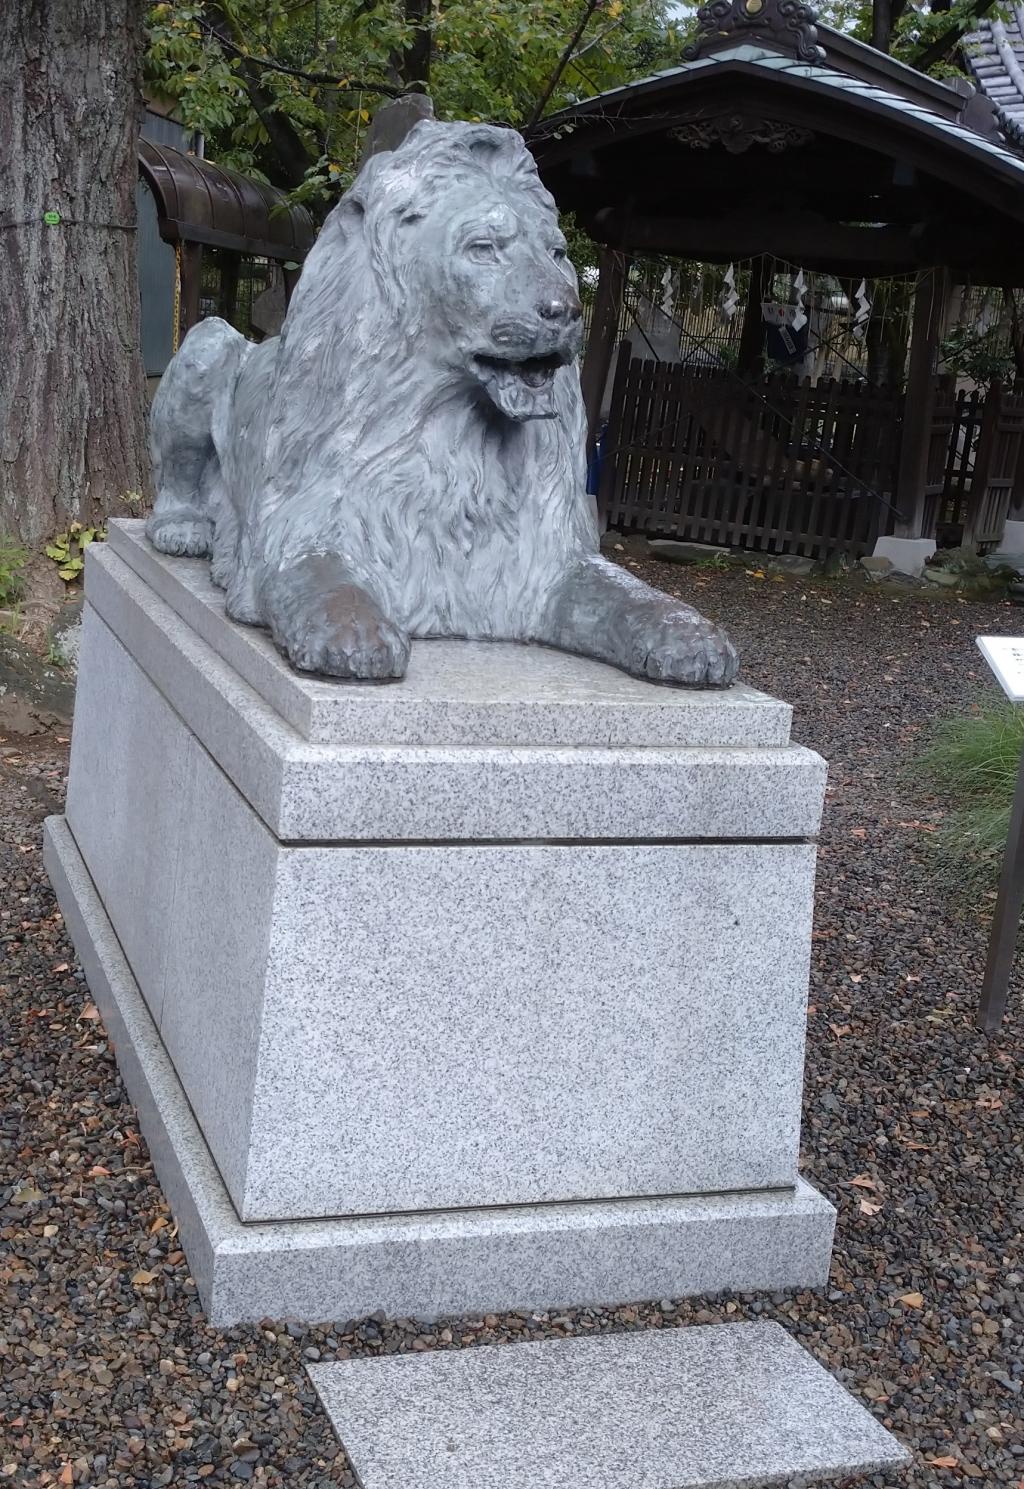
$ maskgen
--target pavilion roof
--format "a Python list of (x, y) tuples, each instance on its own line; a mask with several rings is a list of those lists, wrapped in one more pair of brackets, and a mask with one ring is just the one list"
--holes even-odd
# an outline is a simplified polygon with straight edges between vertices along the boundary
[(966, 38), (963, 53), (966, 66), (983, 93), (993, 104), (1000, 127), (1008, 142), (1015, 147), (1024, 149), (1024, 6), (1019, 1), (1009, 6), (1005, 18), (984, 18), (979, 21), (977, 29)]
[(785, 0), (715, 0), (701, 12), (704, 29), (681, 66), (576, 104), (543, 120), (528, 136), (542, 176), (563, 209), (575, 211), (596, 240), (625, 250), (662, 252), (722, 261), (768, 252), (804, 265), (848, 273), (906, 272), (943, 264), (972, 278), (1017, 284), (1024, 276), (1024, 159), (1001, 140), (989, 107), (965, 83), (959, 88), (940, 83), (830, 29), (814, 27), (814, 14), (801, 5), (802, 23), (795, 26)]

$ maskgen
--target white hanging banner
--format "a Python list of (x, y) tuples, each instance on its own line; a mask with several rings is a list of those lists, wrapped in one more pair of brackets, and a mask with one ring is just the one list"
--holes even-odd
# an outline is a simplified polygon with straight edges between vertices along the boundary
[(794, 313), (790, 323), (793, 330), (800, 331), (807, 323), (808, 318), (804, 306), (804, 298), (807, 286), (802, 267), (793, 281), (793, 289), (796, 295), (794, 307)]
[(723, 290), (720, 302), (721, 312), (724, 320), (732, 321), (741, 300), (736, 288), (734, 265), (730, 263), (725, 274), (723, 282)]
[(672, 266), (667, 266), (661, 279), (662, 293), (660, 307), (663, 314), (667, 317), (671, 318), (674, 309), (675, 291), (675, 278)]
[(853, 337), (859, 341), (865, 336), (872, 307), (866, 291), (866, 280), (862, 279), (856, 293), (855, 298), (857, 309), (854, 317), (853, 330)]

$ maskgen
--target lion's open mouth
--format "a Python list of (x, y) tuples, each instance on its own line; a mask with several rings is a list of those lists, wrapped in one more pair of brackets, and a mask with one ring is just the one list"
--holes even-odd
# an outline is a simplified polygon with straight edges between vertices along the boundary
[(474, 372), (497, 408), (512, 420), (554, 417), (556, 412), (554, 401), (554, 378), (557, 371), (567, 364), (567, 359), (555, 351), (549, 354), (520, 359), (489, 354), (478, 354), (472, 358)]

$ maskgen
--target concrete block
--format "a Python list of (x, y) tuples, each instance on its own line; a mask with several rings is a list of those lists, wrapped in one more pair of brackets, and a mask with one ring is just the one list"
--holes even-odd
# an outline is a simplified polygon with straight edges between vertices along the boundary
[[(224, 616), (223, 592), (211, 582), (206, 560), (175, 559), (157, 552), (144, 537), (142, 521), (120, 520), (110, 524), (110, 549), (305, 739), (313, 743), (349, 745), (567, 746), (781, 746), (789, 742), (791, 707), (741, 683), (722, 691), (658, 687), (605, 664), (548, 648), (507, 643), (436, 640), (414, 643), (407, 675), (400, 683), (383, 685), (323, 679), (296, 673), (277, 651), (265, 630), (231, 624)], [(111, 554), (97, 552), (97, 565), (111, 564)]]
[(919, 579), (924, 571), (926, 560), (936, 552), (936, 542), (932, 539), (916, 539), (882, 536), (876, 540), (873, 557), (887, 557), (891, 562), (894, 569)]
[[(816, 834), (824, 795), (825, 765), (815, 753), (796, 746), (682, 744), (590, 745), (335, 745), (307, 742), (115, 554), (89, 554), (88, 599), (118, 638), (129, 638), (133, 658), (279, 839), (289, 841), (661, 838), (801, 838)], [(406, 683), (351, 686), (400, 695)], [(639, 683), (646, 692), (665, 696), (655, 684)], [(512, 648), (517, 657), (531, 657), (532, 648)], [(769, 712), (779, 723), (773, 700), (764, 700)], [(568, 659), (589, 674), (586, 659)], [(667, 689), (672, 697), (698, 696)], [(758, 694), (745, 705), (759, 709)], [(229, 626), (235, 634), (252, 628)]]
[(898, 1467), (910, 1459), (900, 1443), (777, 1324), (764, 1321), (394, 1356), (307, 1367), (363, 1489), (610, 1489), (707, 1489), (777, 1484), (806, 1476), (818, 1482)]
[(51, 817), (45, 826), (45, 863), (132, 1100), (209, 1318), (216, 1327), (273, 1318), (344, 1319), (383, 1309), (390, 1316), (436, 1317), (509, 1308), (543, 1309), (745, 1289), (773, 1290), (822, 1286), (827, 1278), (835, 1216), (832, 1206), (799, 1179), (791, 1188), (756, 1193), (581, 1203), (271, 1223), (241, 1223), (65, 820)]
[[(92, 877), (127, 948), (141, 947), (138, 976), (160, 975), (149, 997), (157, 1024), (243, 1221), (791, 1186), (796, 1176), (814, 868), (814, 845), (805, 842), (321, 844), (282, 846), (101, 622), (93, 629), (80, 718), (103, 717), (97, 688), (113, 672), (131, 680), (132, 711), (148, 759), (145, 793), (129, 800), (108, 823)], [(148, 792), (162, 779), (172, 780), (185, 759), (172, 855), (149, 830)], [(119, 767), (90, 757), (90, 775), (74, 778), (68, 813), (73, 830)], [(165, 866), (158, 897), (126, 894), (121, 862)], [(145, 950), (160, 945), (158, 970)]]

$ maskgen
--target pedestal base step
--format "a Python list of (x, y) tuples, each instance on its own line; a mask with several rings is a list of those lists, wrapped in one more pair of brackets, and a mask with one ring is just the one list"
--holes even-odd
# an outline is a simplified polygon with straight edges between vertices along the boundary
[(717, 1489), (782, 1483), (799, 1475), (815, 1483), (889, 1468), (908, 1461), (902, 1446), (776, 1323), (709, 1326), (388, 1357), (309, 1367), (309, 1374), (364, 1489), (609, 1489)]
[(113, 1046), (208, 1316), (217, 1325), (290, 1317), (315, 1321), (345, 1319), (384, 1310), (388, 1315), (433, 1318), (452, 1314), (604, 1304), (740, 1290), (823, 1286), (827, 1278), (835, 1216), (832, 1205), (800, 1180), (793, 1189), (718, 1195), (613, 1200), (323, 1219), (242, 1223), (238, 1217), (65, 820), (51, 817), (46, 824), (44, 859), (68, 928)]

